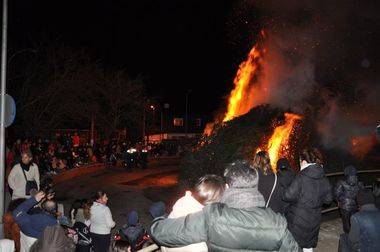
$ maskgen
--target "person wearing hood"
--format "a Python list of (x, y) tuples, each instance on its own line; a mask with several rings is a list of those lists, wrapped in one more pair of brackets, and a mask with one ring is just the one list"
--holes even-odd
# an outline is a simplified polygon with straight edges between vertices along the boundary
[(282, 200), (281, 208), (279, 210), (280, 213), (284, 214), (286, 213), (288, 208), (289, 208), (290, 203), (283, 200), (282, 197), (282, 192), (284, 191), (290, 186), (296, 175), (289, 162), (288, 159), (284, 158), (280, 158), (277, 162), (278, 181), (280, 189), (280, 200)]
[(335, 188), (335, 195), (337, 199), (343, 225), (343, 229), (346, 234), (350, 231), (350, 219), (353, 214), (358, 210), (357, 200), (357, 196), (361, 186), (358, 181), (357, 175), (357, 171), (354, 166), (349, 165), (344, 169), (345, 180), (340, 180), (337, 184)]
[(22, 159), (20, 163), (15, 165), (12, 169), (8, 177), (8, 184), (12, 191), (12, 200), (20, 198), (30, 198), (33, 193), (37, 192), (40, 188), (40, 176), (38, 166), (32, 162), (33, 157), (31, 151), (26, 151), (21, 154)]
[(241, 160), (237, 160), (226, 167), (224, 174), (227, 183), (227, 187), (220, 201), (206, 206), (200, 212), (192, 213), (182, 217), (172, 219), (160, 217), (166, 212), (163, 206), (160, 212), (157, 207), (151, 213), (155, 219), (150, 229), (152, 239), (159, 245), (167, 247), (179, 247), (201, 242), (206, 242), (209, 251), (228, 251), (232, 252), (255, 251), (298, 251), (298, 245), (287, 228), (286, 220), (281, 214), (277, 214), (269, 208), (264, 208), (265, 202), (263, 195), (258, 190), (258, 173), (247, 161)]
[(289, 187), (283, 192), (283, 199), (288, 202), (291, 202), (286, 216), (288, 223), (288, 228), (301, 248), (305, 251), (312, 251), (317, 246), (319, 230), (321, 222), (321, 209), (323, 204), (330, 204), (333, 199), (330, 183), (326, 177), (322, 166), (323, 158), (321, 154), (318, 150), (313, 148), (314, 149), (304, 149), (300, 154), (300, 163), (301, 171), (295, 178)]

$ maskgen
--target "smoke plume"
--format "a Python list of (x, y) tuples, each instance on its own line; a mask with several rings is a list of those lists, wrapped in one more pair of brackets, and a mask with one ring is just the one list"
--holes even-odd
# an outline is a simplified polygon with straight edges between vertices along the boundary
[[(369, 150), (373, 144), (372, 137), (375, 133), (375, 128), (380, 122), (380, 88), (378, 74), (379, 66), (376, 61), (378, 54), (375, 49), (377, 45), (376, 36), (376, 31), (380, 25), (377, 8), (373, 2), (367, 0), (358, 2), (315, 0), (300, 1), (296, 0), (284, 1), (266, 0), (264, 1), (241, 1), (239, 10), (254, 8), (261, 18), (261, 24), (268, 33), (268, 38), (265, 46), (267, 50), (256, 92), (263, 94), (255, 101), (255, 105), (267, 103), (299, 113), (305, 113), (305, 108), (314, 110), (313, 114), (317, 115), (314, 119), (321, 137), (321, 143), (328, 148), (341, 148), (355, 153), (355, 149), (364, 149)], [(249, 15), (249, 11), (240, 12), (239, 19), (250, 20), (245, 15)]]

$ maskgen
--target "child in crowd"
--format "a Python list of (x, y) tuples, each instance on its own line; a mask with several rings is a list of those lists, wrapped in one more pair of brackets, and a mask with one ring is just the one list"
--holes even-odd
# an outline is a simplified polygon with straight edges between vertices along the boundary
[(128, 224), (119, 230), (118, 234), (116, 236), (118, 240), (127, 240), (130, 245), (130, 251), (132, 252), (137, 251), (143, 248), (148, 243), (149, 239), (147, 235), (146, 231), (140, 223), (139, 220), (138, 213), (134, 210), (129, 213), (128, 218)]
[(114, 252), (131, 252), (131, 247), (128, 241), (124, 240), (116, 240), (118, 241), (114, 241), (111, 247), (111, 251)]
[[(200, 179), (194, 188), (193, 192), (187, 190), (185, 194), (186, 195), (181, 198), (174, 204), (172, 212), (169, 214), (168, 218), (177, 218), (188, 215), (188, 214), (197, 212), (202, 211), (204, 206), (219, 201), (225, 189), (225, 184), (224, 180), (220, 176), (214, 175), (206, 175)], [(161, 247), (161, 251), (165, 252), (180, 251), (184, 252), (189, 251), (196, 251), (203, 252), (208, 250), (206, 243), (202, 242), (203, 243), (192, 244), (184, 247), (176, 248), (171, 248)]]

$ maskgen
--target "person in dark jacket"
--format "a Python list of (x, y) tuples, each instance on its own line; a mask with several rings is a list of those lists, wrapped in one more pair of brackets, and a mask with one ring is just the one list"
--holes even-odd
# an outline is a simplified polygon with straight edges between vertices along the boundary
[(300, 162), (301, 170), (289, 187), (284, 191), (283, 198), (286, 201), (290, 202), (290, 206), (286, 215), (288, 222), (288, 228), (300, 246), (305, 251), (312, 251), (317, 246), (319, 230), (321, 221), (321, 208), (323, 204), (330, 204), (333, 199), (330, 183), (326, 177), (322, 165), (322, 156), (317, 149), (304, 149), (300, 154)]
[(335, 195), (337, 199), (343, 225), (343, 229), (345, 233), (348, 233), (350, 229), (350, 219), (353, 214), (357, 211), (357, 195), (359, 191), (359, 184), (355, 167), (351, 166), (347, 166), (344, 171), (345, 176), (345, 180), (340, 180), (337, 184), (335, 188)]
[(253, 167), (258, 170), (259, 177), (258, 188), (259, 192), (263, 195), (266, 203), (265, 207), (270, 207), (273, 211), (280, 214), (284, 206), (282, 199), (280, 188), (277, 175), (272, 169), (270, 158), (268, 152), (264, 151), (259, 151), (255, 156), (253, 162)]
[(41, 237), (45, 228), (49, 226), (53, 226), (57, 224), (57, 220), (55, 214), (57, 210), (57, 204), (53, 201), (44, 201), (42, 205), (43, 210), (41, 213), (32, 215), (28, 214), (28, 211), (45, 197), (45, 192), (39, 192), (34, 196), (25, 201), (16, 208), (13, 212), (13, 216), (15, 220), (18, 224), (22, 232), (26, 235), (37, 239)]
[(340, 236), (339, 245), (339, 252), (357, 252), (361, 251), (370, 252), (375, 252), (379, 251), (380, 245), (380, 210), (374, 206), (374, 198), (371, 192), (366, 190), (361, 190), (358, 195), (358, 203), (360, 207), (360, 211), (351, 216), (351, 228), (349, 234), (344, 233)]
[[(237, 251), (241, 252), (246, 251), (298, 251), (298, 245), (287, 228), (286, 220), (282, 215), (274, 213), (270, 208), (261, 208), (256, 206), (264, 204), (264, 200), (261, 194), (257, 191), (258, 175), (254, 168), (244, 161), (237, 161), (227, 166), (224, 174), (228, 187), (234, 189), (243, 189), (255, 192), (257, 195), (246, 194), (243, 198), (239, 198), (240, 194), (236, 191), (232, 191), (221, 201), (225, 203), (215, 203), (205, 206), (201, 212), (190, 214), (184, 217), (173, 219), (156, 218), (150, 229), (152, 237), (157, 244), (169, 247), (178, 247), (201, 242), (206, 242), (210, 251), (227, 251), (232, 252)], [(151, 214), (155, 217), (161, 216), (165, 209)]]
[(280, 158), (277, 162), (278, 180), (279, 185), (280, 189), (280, 197), (282, 201), (281, 207), (279, 212), (282, 214), (285, 214), (290, 205), (290, 203), (283, 200), (282, 197), (282, 192), (283, 192), (290, 186), (296, 175), (289, 162), (288, 159), (284, 158)]

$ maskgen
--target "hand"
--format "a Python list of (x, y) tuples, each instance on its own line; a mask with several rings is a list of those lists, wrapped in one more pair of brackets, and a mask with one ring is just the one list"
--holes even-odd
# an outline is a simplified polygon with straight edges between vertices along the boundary
[(50, 194), (46, 194), (48, 195), (46, 196), (48, 200), (50, 200), (54, 198), (55, 194), (56, 193), (48, 193)]
[(34, 196), (37, 202), (39, 202), (45, 197), (45, 193), (42, 191), (39, 192)]

